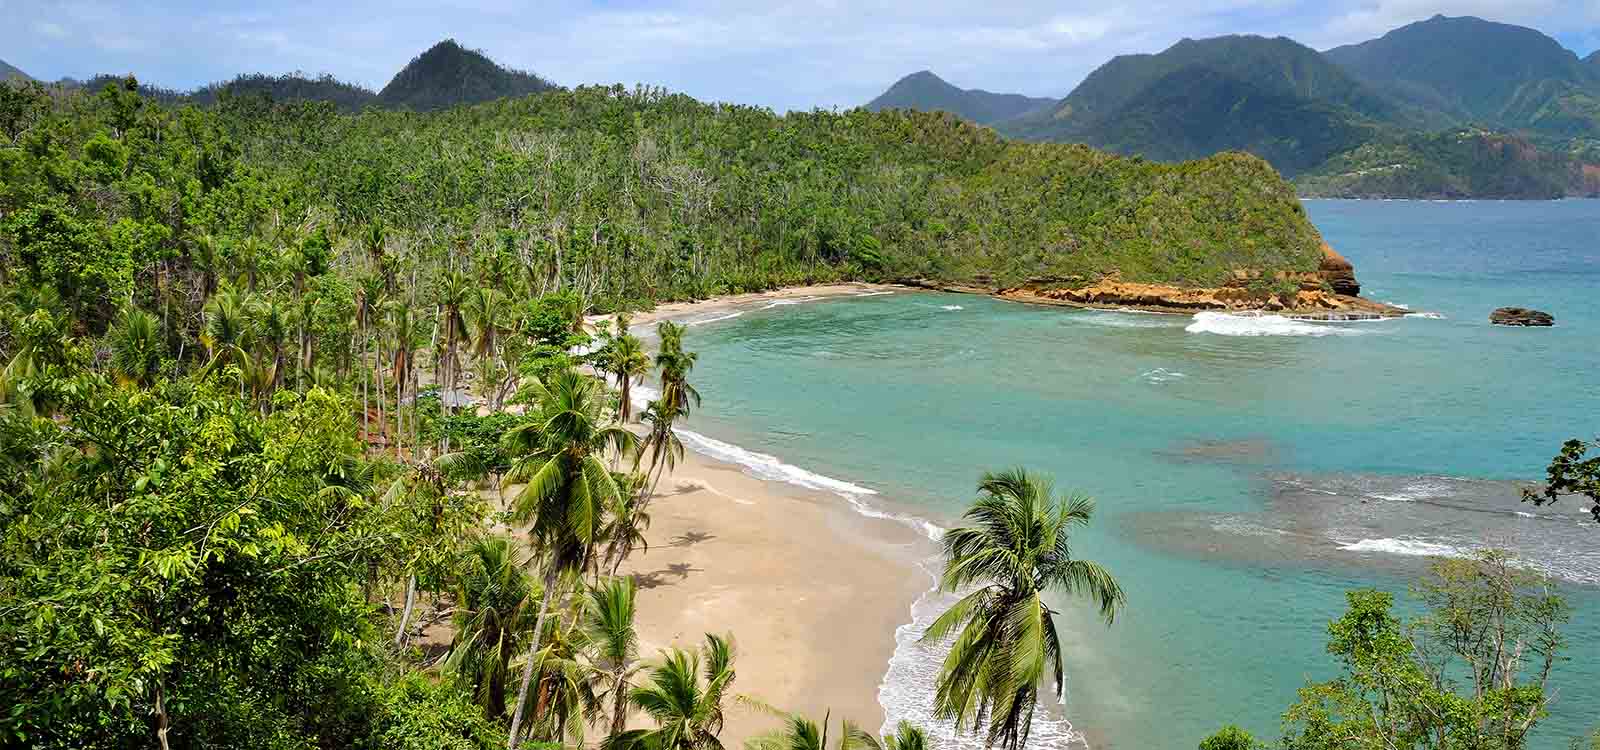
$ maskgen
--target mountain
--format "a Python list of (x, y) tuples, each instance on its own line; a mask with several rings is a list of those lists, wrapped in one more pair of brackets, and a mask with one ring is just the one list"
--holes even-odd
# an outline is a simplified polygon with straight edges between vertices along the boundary
[(25, 80), (31, 80), (33, 79), (24, 72), (0, 59), (0, 80), (6, 80), (14, 78), (19, 78)]
[(924, 70), (904, 77), (864, 107), (869, 110), (900, 109), (924, 111), (946, 111), (973, 122), (986, 125), (1009, 119), (1054, 104), (1055, 99), (1032, 97), (1016, 94), (998, 94), (979, 89), (961, 89), (943, 80), (930, 71)]
[(1030, 140), (1077, 141), (1123, 153), (1170, 161), (1203, 157), (1222, 150), (1245, 150), (1266, 158), (1287, 175), (1315, 165), (1370, 138), (1385, 123), (1423, 124), (1427, 116), (1399, 105), (1362, 84), (1315, 51), (1284, 37), (1229, 36), (1202, 40), (1184, 40), (1157, 55), (1121, 55), (1096, 70), (1056, 106), (997, 124), (1002, 133)]
[(376, 101), (378, 94), (361, 86), (340, 81), (327, 74), (313, 79), (300, 74), (273, 76), (262, 74), (245, 74), (226, 82), (212, 84), (188, 95), (197, 103), (203, 105), (213, 104), (224, 94), (241, 97), (263, 95), (275, 101), (326, 101), (332, 103), (341, 111), (354, 112)]
[(1585, 58), (1586, 62), (1600, 71), (1600, 50), (1596, 50), (1595, 52), (1591, 53), (1589, 57)]
[(1541, 147), (1522, 137), (1476, 129), (1428, 134), (1419, 133), (1368, 143), (1332, 158), (1327, 163), (1295, 179), (1302, 196), (1353, 198), (1398, 197), (1433, 199), (1478, 198), (1491, 199), (1549, 199), (1573, 196), (1600, 197), (1600, 167), (1585, 164), (1576, 154)]
[(1325, 57), (1393, 99), (1468, 123), (1480, 123), (1501, 128), (1527, 129), (1563, 136), (1600, 134), (1600, 65), (1589, 65), (1548, 35), (1532, 29), (1470, 17), (1435, 17), (1393, 30), (1378, 39), (1328, 50)]
[(500, 66), (480, 52), (466, 49), (452, 38), (439, 43), (412, 60), (378, 93), (378, 102), (385, 106), (422, 111), (442, 108), (460, 104), (478, 103), (506, 97), (515, 97), (552, 90), (556, 85), (533, 74)]

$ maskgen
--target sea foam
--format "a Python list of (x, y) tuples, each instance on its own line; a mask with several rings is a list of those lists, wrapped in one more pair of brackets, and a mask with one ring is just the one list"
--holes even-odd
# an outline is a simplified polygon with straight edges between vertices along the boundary
[(1191, 324), (1184, 329), (1190, 333), (1206, 333), (1219, 335), (1252, 337), (1257, 336), (1308, 336), (1317, 337), (1335, 335), (1357, 335), (1364, 332), (1356, 329), (1324, 324), (1318, 324), (1277, 315), (1248, 315), (1211, 312), (1201, 312), (1194, 315)]
[(1352, 552), (1371, 553), (1382, 553), (1413, 556), (1448, 557), (1463, 557), (1467, 552), (1455, 546), (1411, 538), (1381, 538), (1379, 539), (1363, 539), (1356, 542), (1340, 545), (1339, 549)]

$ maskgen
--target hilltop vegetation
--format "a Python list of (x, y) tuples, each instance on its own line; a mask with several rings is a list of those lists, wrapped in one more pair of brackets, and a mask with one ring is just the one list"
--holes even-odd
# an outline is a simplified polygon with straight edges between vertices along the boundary
[[(140, 95), (171, 108), (191, 103), (203, 107), (215, 106), (225, 97), (264, 97), (273, 102), (327, 102), (343, 113), (354, 113), (368, 106), (424, 111), (509, 97), (517, 97), (554, 89), (558, 86), (534, 74), (501, 66), (479, 51), (466, 49), (452, 38), (439, 43), (411, 60), (379, 93), (325, 74), (313, 77), (301, 72), (280, 75), (242, 74), (228, 81), (213, 83), (187, 92), (141, 82)], [(66, 89), (83, 89), (91, 93), (122, 82), (128, 75), (100, 74), (82, 82), (66, 78), (54, 85)]]
[(555, 89), (555, 85), (533, 74), (500, 66), (480, 52), (466, 49), (454, 40), (450, 39), (439, 43), (415, 58), (397, 74), (378, 94), (378, 99), (384, 106), (424, 111), (462, 104), (473, 104), (506, 97), (517, 97)]
[[(1319, 240), (1287, 185), (1257, 158), (1233, 154), (1176, 166), (1118, 157), (1076, 146), (1011, 142), (948, 115), (898, 112), (792, 113), (699, 102), (659, 91), (586, 88), (425, 114), (370, 110), (346, 117), (324, 104), (270, 105), (239, 99), (215, 109), (167, 113), (127, 90), (69, 99), (42, 115), (28, 136), (51, 139), (52, 151), (8, 151), (2, 209), (15, 218), (1, 248), (28, 269), (34, 240), (66, 232), (77, 252), (106, 264), (103, 307), (166, 258), (211, 264), (218, 278), (232, 278), (313, 234), (325, 232), (335, 257), (357, 253), (371, 228), (382, 227), (394, 254), (405, 258), (494, 257), (547, 288), (572, 288), (604, 310), (817, 280), (918, 278), (1015, 283), (1031, 277), (1120, 274), (1129, 279), (1215, 286), (1241, 266), (1271, 271), (1316, 269)], [(154, 153), (103, 143), (98, 128), (132, 132), (170, 146)], [(203, 236), (209, 248), (203, 261), (193, 259)], [(69, 183), (50, 181), (68, 162)], [(61, 281), (68, 298), (80, 296), (78, 285)]]
[(909, 75), (893, 84), (886, 92), (865, 105), (870, 112), (886, 109), (913, 109), (923, 111), (944, 111), (979, 124), (991, 124), (1010, 119), (1054, 104), (1054, 99), (1024, 96), (1019, 94), (998, 94), (978, 89), (961, 89), (950, 84), (927, 70)]

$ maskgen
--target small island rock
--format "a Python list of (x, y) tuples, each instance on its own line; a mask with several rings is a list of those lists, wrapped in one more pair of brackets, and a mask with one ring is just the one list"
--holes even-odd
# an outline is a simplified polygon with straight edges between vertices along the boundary
[(1490, 316), (1490, 322), (1497, 325), (1546, 327), (1554, 325), (1554, 319), (1552, 315), (1541, 311), (1517, 307), (1503, 307), (1492, 312)]

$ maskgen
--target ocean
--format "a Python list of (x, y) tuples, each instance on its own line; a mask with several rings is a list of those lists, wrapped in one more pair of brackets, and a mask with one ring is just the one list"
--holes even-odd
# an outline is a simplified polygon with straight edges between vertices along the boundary
[[(686, 346), (701, 353), (692, 377), (707, 400), (684, 434), (690, 448), (744, 464), (754, 474), (834, 493), (864, 513), (899, 518), (932, 535), (959, 519), (981, 471), (1019, 465), (1054, 476), (1059, 489), (1086, 492), (1099, 502), (1093, 524), (1076, 537), (1075, 553), (1107, 565), (1129, 593), (1129, 608), (1109, 629), (1080, 601), (1057, 599), (1068, 677), (1066, 699), (1038, 718), (1034, 747), (1191, 748), (1223, 724), (1236, 723), (1269, 740), (1280, 736), (1279, 716), (1308, 680), (1330, 679), (1339, 669), (1324, 651), (1327, 624), (1343, 611), (1345, 590), (1371, 587), (1393, 591), (1410, 608), (1406, 588), (1433, 555), (1460, 555), (1485, 546), (1503, 547), (1556, 578), (1574, 606), (1570, 648), (1553, 681), (1559, 696), (1532, 745), (1553, 750), (1600, 722), (1592, 708), (1600, 698), (1600, 529), (1574, 500), (1538, 509), (1517, 499), (1566, 439), (1600, 434), (1600, 202), (1308, 202), (1308, 214), (1333, 246), (1352, 261), (1368, 298), (1409, 306), (1415, 316), (1382, 322), (1328, 323), (1210, 314), (1183, 316), (1034, 307), (975, 296), (905, 292), (784, 304), (768, 303), (692, 320)], [(932, 593), (914, 607), (879, 694), (891, 720), (927, 722), (937, 655), (915, 641), (946, 601)], [(1556, 316), (1551, 330), (1489, 326), (1489, 312), (1499, 306), (1535, 307)], [(970, 737), (948, 747), (979, 747)]]

